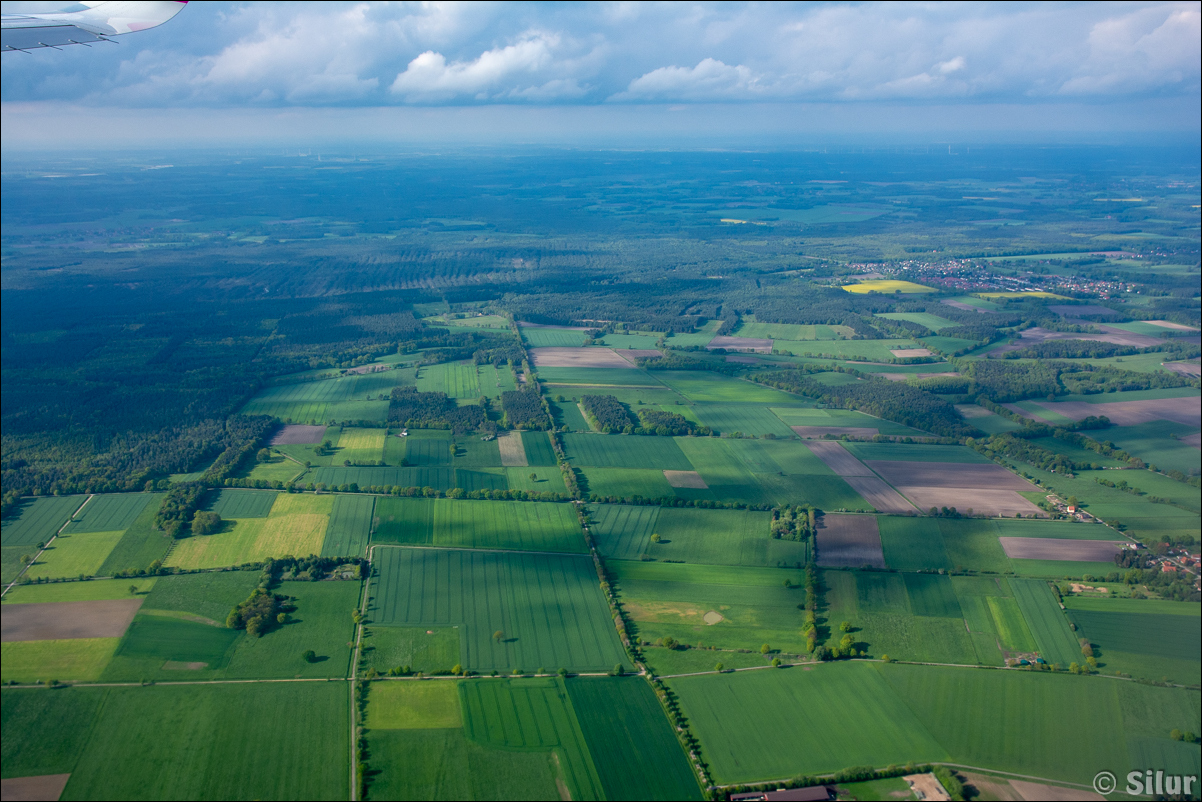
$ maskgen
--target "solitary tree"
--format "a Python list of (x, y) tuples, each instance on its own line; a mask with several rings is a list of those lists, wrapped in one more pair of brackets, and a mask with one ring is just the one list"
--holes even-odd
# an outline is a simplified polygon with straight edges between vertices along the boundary
[(494, 632), (493, 637), (494, 641), (499, 643), (504, 639), (504, 634), (502, 630), (498, 630)]
[(136, 595), (138, 591), (138, 586), (132, 583), (129, 587), (129, 593), (132, 595)]
[(535, 472), (531, 472), (529, 475), (529, 479), (532, 481), (536, 481), (538, 478), (537, 474)]
[(302, 659), (309, 663), (314, 663), (317, 659), (317, 655), (312, 649), (302, 652)]
[(766, 655), (771, 651), (769, 644), (765, 643), (761, 647), (761, 654)]
[(651, 542), (658, 543), (660, 542), (661, 538), (659, 534), (657, 533), (653, 533), (651, 537)]
[(715, 666), (714, 670), (718, 673), (721, 673), (724, 669), (724, 664), (718, 661)]
[(262, 448), (257, 451), (256, 458), (258, 462), (265, 462), (270, 459), (271, 453), (269, 449), (265, 448)]

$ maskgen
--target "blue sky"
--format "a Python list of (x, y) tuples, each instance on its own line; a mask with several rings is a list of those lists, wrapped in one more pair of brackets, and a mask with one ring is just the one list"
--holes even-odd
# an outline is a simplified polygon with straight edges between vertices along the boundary
[[(1029, 140), (1197, 134), (1202, 87), (1202, 6), (1194, 3), (802, 3), (242, 3), (200, 2), (156, 30), (119, 37), (120, 45), (3, 55), (1, 110), (5, 148), (171, 140), (213, 144), (345, 139), (476, 142), (751, 139), (821, 141), (852, 137)], [(5, 12), (55, 8), (56, 3), (4, 3)]]

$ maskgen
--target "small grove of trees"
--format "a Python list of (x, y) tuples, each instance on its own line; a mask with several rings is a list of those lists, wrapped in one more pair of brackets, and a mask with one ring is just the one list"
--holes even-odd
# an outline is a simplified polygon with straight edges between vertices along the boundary
[(195, 513), (191, 523), (191, 532), (193, 536), (208, 535), (213, 534), (221, 530), (224, 522), (218, 513), (210, 511), (199, 511)]
[(636, 424), (636, 420), (619, 400), (611, 395), (596, 395), (586, 394), (581, 397), (581, 405), (590, 424), (597, 430), (605, 433), (620, 432), (630, 433)]
[(635, 429), (634, 434), (653, 434), (659, 436), (686, 436), (690, 435), (709, 436), (713, 434), (712, 428), (695, 424), (679, 414), (655, 409), (639, 409), (637, 412), (641, 427)]
[(455, 401), (442, 392), (419, 392), (415, 387), (396, 387), (391, 393), (388, 417), (389, 423), (409, 427), (450, 429), (457, 433), (472, 431), (485, 426), (488, 421), (486, 412), (481, 406), (475, 405), (458, 406)]
[(187, 527), (196, 511), (200, 507), (207, 489), (203, 482), (185, 482), (173, 486), (164, 498), (156, 515), (155, 525), (174, 538), (186, 537), (190, 533)]
[(504, 423), (509, 429), (545, 430), (551, 428), (551, 421), (541, 396), (536, 389), (525, 390), (505, 391), (501, 393), (501, 402)]
[(272, 593), (261, 587), (255, 589), (247, 599), (232, 608), (225, 622), (229, 629), (245, 629), (249, 635), (260, 637), (273, 627), (281, 624), (280, 616), (285, 613), (284, 604), (286, 597)]
[(811, 537), (815, 531), (817, 511), (812, 505), (796, 506), (786, 506), (774, 510), (771, 528), (771, 536), (775, 539), (803, 542)]

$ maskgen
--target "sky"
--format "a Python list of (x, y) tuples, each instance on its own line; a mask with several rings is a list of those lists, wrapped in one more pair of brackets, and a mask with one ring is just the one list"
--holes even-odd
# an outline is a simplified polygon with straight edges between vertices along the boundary
[[(121, 44), (2, 54), (0, 117), (4, 149), (184, 143), (298, 145), (335, 142), (645, 144), (815, 144), (857, 141), (1017, 141), (1195, 138), (1202, 127), (1202, 3), (287, 3), (193, 2), (172, 21), (154, 30), (117, 37)], [(5, 13), (53, 10), (61, 3), (3, 3)]]

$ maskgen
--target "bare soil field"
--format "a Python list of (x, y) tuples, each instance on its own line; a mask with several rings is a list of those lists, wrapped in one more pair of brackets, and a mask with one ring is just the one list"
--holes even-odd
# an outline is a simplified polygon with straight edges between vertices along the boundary
[(914, 511), (915, 507), (911, 504), (901, 495), (877, 476), (843, 476), (845, 481), (878, 512), (887, 513), (905, 513)]
[(662, 358), (663, 354), (657, 349), (614, 349), (614, 352), (629, 362), (633, 366), (637, 366), (637, 359), (657, 359)]
[(900, 358), (917, 357), (925, 357), (934, 355), (928, 348), (911, 348), (909, 349), (891, 349), (890, 352), (893, 356)]
[(1202, 449), (1202, 433), (1196, 433), (1196, 434), (1180, 437), (1179, 441), (1196, 448)]
[(822, 566), (833, 567), (857, 567), (865, 565), (884, 568), (885, 564), (877, 520), (874, 516), (825, 514), (818, 523), (816, 538), (817, 563)]
[(997, 464), (918, 462), (872, 460), (864, 463), (895, 487), (905, 486), (941, 488), (978, 488), (998, 490), (1033, 491), (1039, 489)]
[(1108, 417), (1114, 425), (1122, 426), (1139, 424), (1155, 420), (1167, 420), (1195, 427), (1202, 426), (1202, 398), (1197, 397), (1169, 398), (1094, 404), (1079, 402), (1036, 402), (1040, 406), (1074, 420), (1080, 420), (1091, 415)]
[(284, 426), (275, 434), (270, 442), (274, 445), (285, 445), (316, 444), (321, 442), (326, 429), (325, 425), (301, 425), (292, 424)]
[(834, 427), (812, 426), (792, 426), (791, 429), (799, 436), (804, 439), (819, 439), (826, 435), (862, 437), (870, 437), (879, 434), (878, 429), (863, 427)]
[(664, 470), (663, 473), (670, 486), (676, 488), (703, 489), (708, 489), (708, 485), (697, 471)]
[(1013, 516), (1021, 513), (1024, 517), (1047, 515), (1036, 506), (1012, 490), (1007, 490), (955, 487), (908, 486), (898, 486), (898, 490), (921, 510), (925, 511), (931, 508), (955, 507), (960, 513), (970, 509), (975, 513), (991, 516)]
[[(830, 441), (816, 441), (806, 444), (807, 448), (837, 474), (845, 477), (850, 476), (873, 477), (873, 472), (867, 466), (841, 446), (838, 442)], [(836, 427), (792, 427), (795, 432), (799, 429), (832, 428)], [(850, 433), (845, 428), (842, 433)]]
[(1180, 375), (1195, 376), (1202, 376), (1202, 364), (1187, 362), (1168, 362), (1161, 365), (1171, 371)]
[(706, 347), (711, 350), (719, 348), (737, 350), (749, 350), (757, 352), (770, 353), (772, 348), (772, 340), (766, 339), (725, 336), (715, 336)]
[(999, 537), (998, 539), (1008, 558), (1020, 559), (1096, 562), (1110, 562), (1119, 550), (1121, 542), (1018, 537)]
[(1064, 787), (1011, 779), (1010, 784), (1018, 793), (1021, 798), (1030, 802), (1091, 802), (1105, 800), (1104, 796), (1088, 790)]
[(591, 347), (536, 347), (528, 350), (532, 363), (536, 367), (566, 367), (631, 368), (631, 363), (611, 349)]
[(36, 603), (6, 606), (0, 621), (0, 641), (9, 642), (122, 637), (142, 603), (143, 599), (139, 598), (98, 601)]
[(57, 774), (27, 777), (0, 779), (0, 798), (5, 802), (55, 802), (60, 798), (71, 774)]
[(502, 466), (507, 467), (525, 467), (529, 465), (522, 441), (520, 432), (511, 432), (498, 434), (497, 438)]
[[(1049, 340), (1086, 340), (1138, 347), (1147, 347), (1164, 343), (1160, 338), (1128, 332), (1117, 328), (1099, 325), (1100, 333), (1068, 332), (1051, 331), (1037, 326), (1020, 332), (1020, 343), (1016, 346), (1008, 346), (1011, 349)], [(998, 349), (999, 352), (1007, 349)]]
[(758, 364), (764, 361), (760, 359), (748, 356), (727, 355), (725, 359), (726, 363), (749, 364)]
[(1008, 781), (1002, 778), (964, 772), (958, 772), (963, 775), (968, 784), (977, 789), (983, 798), (997, 800), (1001, 802), (1022, 802), (1022, 797), (1010, 785)]
[(955, 409), (966, 419), (985, 417), (994, 414), (989, 410), (975, 404), (956, 404)]

